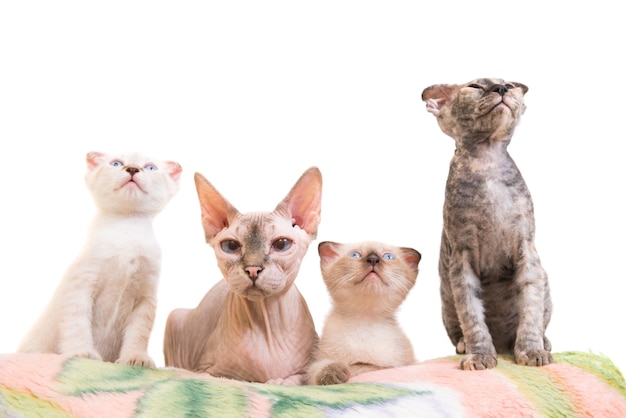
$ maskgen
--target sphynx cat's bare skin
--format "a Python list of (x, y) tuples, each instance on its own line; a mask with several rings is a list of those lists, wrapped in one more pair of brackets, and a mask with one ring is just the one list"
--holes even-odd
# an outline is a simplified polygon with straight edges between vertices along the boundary
[(319, 169), (312, 167), (304, 173), (288, 194), (272, 212), (240, 213), (202, 176), (196, 172), (195, 181), (201, 207), (203, 226), (207, 241), (214, 249), (218, 264), (224, 278), (211, 288), (195, 309), (177, 309), (170, 313), (166, 326), (164, 342), (165, 365), (245, 381), (290, 384), (300, 384), (318, 338), (310, 312), (304, 299), (294, 284), (302, 260), (312, 240), (316, 238), (321, 211), (322, 178)]

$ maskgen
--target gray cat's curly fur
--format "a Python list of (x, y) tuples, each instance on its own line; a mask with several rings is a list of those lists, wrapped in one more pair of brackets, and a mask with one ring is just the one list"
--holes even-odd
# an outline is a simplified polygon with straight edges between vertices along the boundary
[(456, 144), (445, 191), (444, 220), (439, 263), (443, 320), (447, 332), (458, 353), (465, 353), (460, 366), (467, 371), (496, 367), (498, 354), (514, 354), (517, 363), (532, 366), (541, 366), (552, 362), (550, 341), (544, 335), (551, 316), (552, 306), (547, 275), (542, 266), (535, 245), (535, 227), (533, 203), (523, 177), (506, 149), (525, 109), (524, 96), (529, 89), (523, 84), (490, 78), (481, 78), (462, 85), (439, 84), (428, 87), (421, 93), (428, 111), (435, 115), (442, 131), (453, 138)]

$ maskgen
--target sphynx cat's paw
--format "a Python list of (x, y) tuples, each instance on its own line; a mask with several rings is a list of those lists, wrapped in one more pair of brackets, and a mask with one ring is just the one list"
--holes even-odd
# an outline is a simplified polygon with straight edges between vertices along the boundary
[(320, 372), (315, 379), (315, 383), (319, 385), (326, 385), (339, 384), (347, 382), (351, 375), (350, 372), (349, 367), (345, 364), (338, 362), (334, 362), (325, 366)]
[(461, 369), (466, 370), (483, 370), (493, 368), (497, 365), (497, 360), (495, 356), (490, 354), (468, 354), (462, 358), (460, 363)]
[(271, 379), (265, 383), (268, 383), (266, 384), (285, 385), (303, 385), (304, 383), (304, 376), (301, 374), (295, 374), (297, 375), (293, 375), (286, 378)]

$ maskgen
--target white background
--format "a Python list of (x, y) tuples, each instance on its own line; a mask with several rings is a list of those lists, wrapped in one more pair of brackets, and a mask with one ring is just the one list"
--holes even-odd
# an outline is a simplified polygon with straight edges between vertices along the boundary
[(149, 351), (159, 366), (164, 365), (161, 348), (166, 315), (176, 307), (193, 307), (220, 277), (211, 249), (204, 242), (192, 173), (199, 171), (241, 211), (272, 210), (309, 166), (318, 165), (324, 177), (322, 216), (318, 239), (311, 245), (296, 283), (308, 302), (320, 331), (330, 304), (319, 271), (317, 245), (322, 240), (349, 242), (371, 239), (417, 249), (423, 254), (418, 281), (398, 314), (420, 361), (455, 353), (441, 322), (437, 268), (444, 188), (454, 141), (443, 134), (421, 100), (421, 90), (435, 83), (463, 83), (479, 77), (496, 77), (527, 84), (527, 110), (509, 148), (534, 196), (537, 230), (536, 243), (551, 284), (555, 312), (547, 331), (555, 352), (578, 350), (607, 354), (624, 371), (626, 363), (623, 347), (625, 219), (623, 155), (624, 131), (624, 26), (618, 2), (518, 2), (314, 1), (139, 2), (23, 1), (0, 4), (0, 137), (2, 146), (0, 224), (0, 353), (11, 352), (43, 308), (65, 270), (80, 249), (95, 208), (83, 181), (87, 151), (140, 151), (156, 159), (174, 159), (184, 167), (180, 192), (154, 222), (163, 251), (159, 307)]

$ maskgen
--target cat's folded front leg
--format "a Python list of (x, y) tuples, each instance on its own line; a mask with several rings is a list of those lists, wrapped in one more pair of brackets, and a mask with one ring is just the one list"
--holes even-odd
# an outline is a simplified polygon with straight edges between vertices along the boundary
[(323, 359), (314, 363), (308, 368), (306, 381), (309, 385), (328, 385), (344, 383), (351, 377), (349, 365), (341, 362), (328, 359)]
[(304, 383), (304, 375), (302, 374), (294, 374), (296, 375), (289, 376), (285, 378), (271, 379), (266, 382), (267, 384), (286, 385), (294, 386), (295, 385), (303, 385)]

